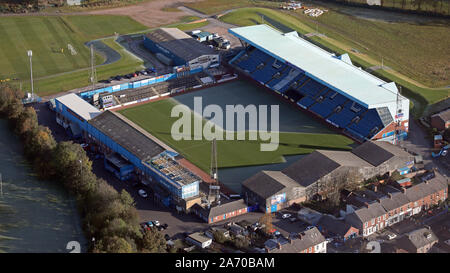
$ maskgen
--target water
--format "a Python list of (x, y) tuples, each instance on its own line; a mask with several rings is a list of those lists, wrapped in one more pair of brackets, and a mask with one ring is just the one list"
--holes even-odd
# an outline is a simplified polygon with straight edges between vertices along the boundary
[(81, 229), (81, 220), (77, 211), (75, 202), (63, 187), (56, 182), (42, 181), (37, 179), (22, 154), (21, 142), (11, 133), (6, 120), (0, 120), (0, 172), (3, 178), (3, 197), (0, 197), (0, 252), (43, 253), (67, 253), (71, 251), (66, 249), (68, 241), (78, 241), (81, 246), (81, 252), (85, 252), (86, 241)]

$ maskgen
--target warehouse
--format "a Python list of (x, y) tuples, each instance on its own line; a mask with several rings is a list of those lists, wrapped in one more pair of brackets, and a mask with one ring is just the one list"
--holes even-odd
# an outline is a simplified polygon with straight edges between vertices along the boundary
[(160, 60), (168, 65), (183, 66), (189, 67), (191, 70), (200, 71), (209, 67), (213, 67), (218, 66), (220, 61), (219, 54), (211, 48), (201, 43), (182, 31), (176, 28), (161, 28), (145, 35), (144, 40), (144, 46), (158, 57)]
[(242, 195), (249, 205), (256, 205), (261, 211), (270, 212), (277, 211), (294, 203), (299, 203), (305, 201), (305, 194), (304, 187), (298, 184), (298, 183), (281, 172), (277, 171), (262, 171), (243, 182), (242, 187)]
[(267, 212), (274, 212), (290, 205), (326, 195), (328, 185), (337, 183), (343, 179), (357, 183), (379, 175), (390, 174), (401, 168), (412, 168), (415, 157), (394, 145), (383, 141), (368, 141), (350, 151), (332, 151), (318, 150), (300, 159), (281, 171), (261, 171), (242, 183), (242, 194), (250, 205), (258, 204), (260, 210)]

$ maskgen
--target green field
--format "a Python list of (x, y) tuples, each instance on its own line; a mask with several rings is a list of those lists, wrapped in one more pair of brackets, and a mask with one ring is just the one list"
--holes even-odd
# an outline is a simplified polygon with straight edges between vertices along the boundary
[[(265, 142), (259, 140), (251, 141), (225, 140), (217, 141), (217, 149), (219, 153), (218, 162), (218, 167), (234, 167), (241, 166), (260, 165), (284, 162), (284, 155), (306, 154), (310, 153), (316, 149), (328, 149), (349, 150), (353, 141), (341, 135), (332, 134), (296, 133), (280, 132), (280, 143), (278, 149), (272, 152), (264, 152), (260, 151), (260, 144)], [(179, 118), (171, 117), (171, 108), (179, 103), (173, 99), (166, 99), (118, 111), (123, 115), (170, 146), (186, 158), (204, 171), (208, 172), (210, 165), (211, 142), (204, 140), (183, 140), (177, 141), (172, 138), (171, 133), (172, 124)], [(191, 120), (193, 125), (194, 119), (201, 119), (201, 117), (191, 112), (192, 116)]]
[[(450, 56), (450, 48), (447, 43), (450, 39), (450, 32), (447, 26), (429, 26), (400, 23), (389, 23), (370, 21), (331, 11), (319, 17), (316, 21), (298, 12), (284, 12), (263, 8), (242, 8), (224, 15), (221, 19), (225, 22), (242, 26), (258, 24), (263, 22), (277, 28), (286, 28), (295, 30), (303, 34), (316, 32), (317, 28), (319, 32), (326, 35), (326, 37), (312, 36), (311, 40), (339, 54), (349, 53), (354, 63), (365, 68), (381, 65), (381, 56), (383, 56), (384, 64), (392, 70), (378, 70), (372, 73), (387, 80), (394, 81), (404, 86), (403, 93), (413, 101), (414, 105), (413, 114), (419, 116), (427, 106), (449, 97), (450, 92), (448, 88), (429, 88), (424, 85), (436, 87), (449, 85), (450, 79), (448, 58), (442, 56)], [(356, 53), (351, 50), (356, 49), (361, 53)]]
[[(22, 17), (4, 17), (0, 19), (0, 35), (2, 39), (0, 46), (0, 80), (11, 79), (18, 79), (27, 84), (29, 78), (30, 68), (27, 50), (33, 50), (33, 75), (36, 80), (37, 94), (51, 93), (55, 91), (46, 88), (51, 86), (49, 82), (58, 80), (53, 78), (41, 84), (39, 79), (50, 75), (87, 68), (89, 67), (90, 57), (89, 49), (83, 43), (93, 39), (110, 36), (115, 32), (122, 33), (127, 33), (145, 30), (146, 27), (125, 16), (49, 16), (45, 17), (35, 16), (24, 16)], [(68, 48), (69, 43), (76, 49), (76, 55), (72, 55)], [(96, 55), (96, 64), (101, 64), (104, 60), (102, 56)], [(43, 90), (38, 89), (42, 84)], [(76, 72), (73, 76), (77, 78)]]
[[(84, 87), (90, 84), (89, 77), (89, 68), (87, 68), (82, 70), (37, 80), (34, 81), (34, 88), (40, 96), (45, 96), (54, 94), (77, 88)], [(98, 80), (106, 79), (113, 75), (126, 74), (143, 68), (143, 62), (132, 56), (129, 52), (116, 42), (115, 43), (114, 38), (103, 39), (103, 43), (116, 50), (121, 55), (121, 59), (114, 63), (102, 66), (96, 67), (97, 76)], [(27, 80), (23, 85), (23, 90), (30, 90), (30, 84)]]

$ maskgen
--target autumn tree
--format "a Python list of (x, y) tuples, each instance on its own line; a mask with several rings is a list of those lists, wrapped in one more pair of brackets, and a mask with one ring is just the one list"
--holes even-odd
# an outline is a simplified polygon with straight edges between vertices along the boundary
[(95, 244), (92, 252), (97, 253), (131, 253), (135, 252), (135, 248), (130, 240), (116, 236), (109, 236), (101, 239), (97, 242)]
[(152, 230), (146, 230), (142, 239), (138, 240), (138, 247), (141, 252), (152, 253), (162, 253), (166, 252), (167, 248), (167, 246), (166, 241), (161, 233), (154, 229), (150, 229)]
[(265, 225), (264, 229), (263, 229), (266, 234), (270, 234), (268, 233), (273, 229), (273, 225), (272, 223), (273, 219), (272, 218), (272, 214), (270, 213), (266, 213), (259, 219), (259, 223), (262, 225)]

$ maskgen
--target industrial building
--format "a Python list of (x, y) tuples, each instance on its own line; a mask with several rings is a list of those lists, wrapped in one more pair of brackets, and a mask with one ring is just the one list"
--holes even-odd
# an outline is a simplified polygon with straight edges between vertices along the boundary
[(152, 188), (157, 198), (167, 206), (174, 205), (179, 207), (183, 210), (187, 210), (196, 203), (200, 203), (199, 190), (199, 184), (202, 180), (178, 162), (182, 157), (168, 146), (118, 113), (107, 111), (101, 112), (80, 97), (74, 94), (69, 94), (55, 99), (57, 116), (56, 118), (59, 123), (83, 138), (92, 146), (98, 147), (98, 151), (104, 155), (106, 169), (110, 170), (121, 180), (128, 179), (131, 175), (135, 175), (146, 184)]
[(161, 28), (145, 35), (144, 40), (144, 46), (153, 53), (154, 53), (159, 60), (168, 65), (179, 66), (184, 66), (195, 71), (200, 71), (209, 67), (215, 67), (219, 65), (220, 59), (219, 54), (213, 49), (201, 43), (182, 31), (176, 28)]
[(414, 164), (414, 156), (404, 151), (400, 148), (390, 143), (382, 141), (368, 141), (350, 151), (332, 151), (318, 150), (300, 159), (281, 171), (261, 171), (242, 183), (242, 195), (249, 205), (256, 205), (264, 212), (274, 212), (291, 205), (315, 198), (326, 192), (326, 184), (335, 183), (337, 179), (353, 179), (357, 182), (387, 173), (391, 174), (401, 168), (411, 168)]
[(59, 97), (54, 100), (55, 104), (56, 120), (57, 123), (65, 128), (67, 133), (71, 136), (76, 137), (81, 137), (82, 131), (86, 131), (87, 126), (87, 122), (99, 115), (101, 112), (96, 108), (82, 99), (82, 98), (73, 93), (69, 93), (69, 94)]
[(229, 63), (244, 75), (248, 76), (260, 84), (272, 90), (338, 129), (343, 133), (361, 142), (368, 140), (375, 140), (382, 139), (388, 141), (405, 138), (408, 132), (409, 110), (409, 100), (401, 95), (394, 82), (386, 82), (353, 65), (348, 54), (337, 56), (326, 51), (298, 36), (297, 32), (283, 33), (266, 25), (256, 25), (229, 29), (230, 33), (240, 39), (245, 48), (232, 59)]

